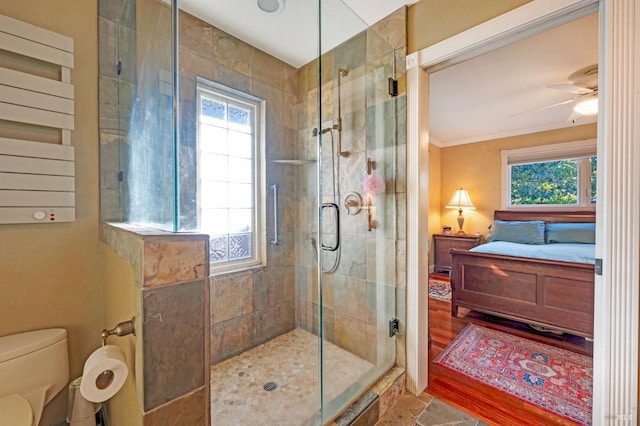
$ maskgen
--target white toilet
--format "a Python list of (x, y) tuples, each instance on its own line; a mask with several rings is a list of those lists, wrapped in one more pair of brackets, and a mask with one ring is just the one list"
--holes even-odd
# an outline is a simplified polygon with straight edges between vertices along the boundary
[(17, 426), (31, 426), (38, 425), (44, 408), (68, 383), (69, 376), (67, 340), (67, 334), (65, 329), (56, 328), (32, 331), (0, 337), (0, 426), (8, 425)]

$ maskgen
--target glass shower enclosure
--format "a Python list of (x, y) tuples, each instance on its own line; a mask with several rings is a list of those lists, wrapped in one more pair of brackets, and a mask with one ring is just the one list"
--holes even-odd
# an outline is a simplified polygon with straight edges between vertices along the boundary
[[(275, 424), (327, 424), (363, 394), (397, 361), (394, 328), (398, 288), (402, 281), (401, 252), (402, 226), (398, 213), (403, 208), (398, 186), (398, 117), (404, 105), (392, 92), (398, 52), (388, 43), (383, 26), (371, 29), (340, 0), (231, 2), (211, 1), (205, 6), (193, 1), (127, 0), (136, 2), (135, 31), (119, 36), (119, 52), (136, 66), (110, 76), (117, 88), (117, 108), (111, 120), (119, 141), (108, 155), (101, 155), (101, 215), (103, 221), (125, 221), (174, 232), (196, 231), (209, 234), (211, 330), (210, 340), (212, 423), (239, 424), (260, 417)], [(270, 41), (267, 35), (279, 28), (281, 43)]]

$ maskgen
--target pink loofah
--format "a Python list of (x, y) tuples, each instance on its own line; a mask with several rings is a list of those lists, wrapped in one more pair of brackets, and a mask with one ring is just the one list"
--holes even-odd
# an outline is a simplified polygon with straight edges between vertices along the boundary
[(385, 190), (385, 183), (383, 179), (379, 176), (375, 174), (369, 174), (371, 175), (366, 175), (363, 181), (363, 188), (366, 193), (373, 195), (377, 195), (383, 193)]

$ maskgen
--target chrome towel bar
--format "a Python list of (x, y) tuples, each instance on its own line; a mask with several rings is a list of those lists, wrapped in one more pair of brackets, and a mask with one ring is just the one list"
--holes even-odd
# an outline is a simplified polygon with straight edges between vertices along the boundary
[(274, 231), (274, 237), (270, 241), (270, 245), (279, 245), (278, 230), (278, 196), (279, 184), (271, 184), (271, 188), (273, 192), (273, 209)]

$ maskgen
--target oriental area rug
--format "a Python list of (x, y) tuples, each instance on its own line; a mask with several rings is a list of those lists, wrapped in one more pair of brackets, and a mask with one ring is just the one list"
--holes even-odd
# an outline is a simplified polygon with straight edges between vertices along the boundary
[(429, 278), (428, 291), (429, 297), (441, 300), (450, 301), (451, 299), (451, 288), (450, 283), (448, 279), (442, 279), (435, 277), (432, 274)]
[(472, 324), (468, 324), (441, 354), (433, 361), (437, 364), (521, 399), (551, 412), (567, 418), (579, 424), (591, 425), (592, 397), (592, 358), (565, 350)]

